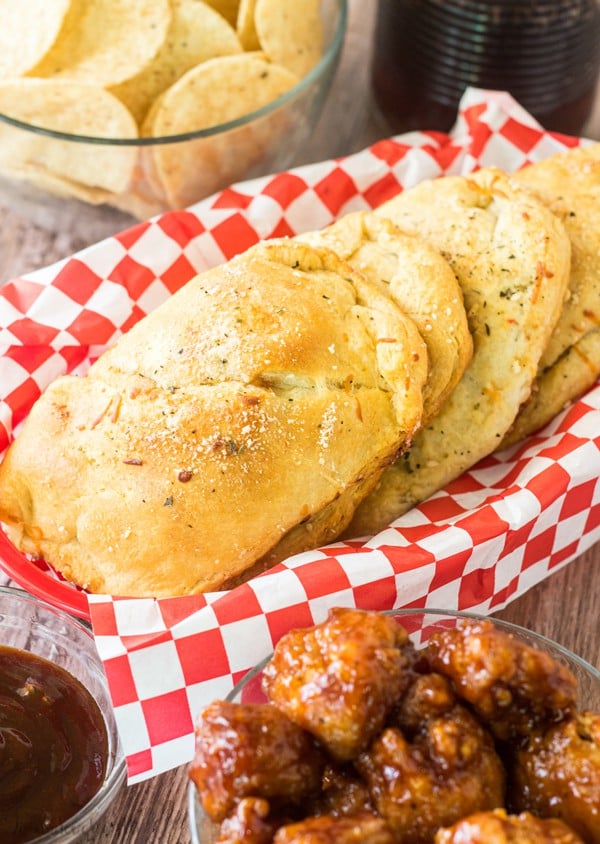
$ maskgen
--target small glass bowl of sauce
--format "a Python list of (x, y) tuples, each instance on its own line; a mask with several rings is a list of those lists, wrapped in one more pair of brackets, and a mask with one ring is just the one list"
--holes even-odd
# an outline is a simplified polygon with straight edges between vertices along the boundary
[(125, 779), (125, 760), (120, 744), (104, 671), (90, 629), (73, 617), (42, 602), (19, 589), (0, 587), (0, 840), (5, 844), (53, 844), (77, 841), (93, 827), (115, 797)]

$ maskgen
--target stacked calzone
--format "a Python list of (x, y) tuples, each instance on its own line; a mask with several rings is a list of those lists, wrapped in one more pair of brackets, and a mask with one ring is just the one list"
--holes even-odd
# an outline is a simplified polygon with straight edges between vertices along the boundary
[(0, 466), (0, 517), (12, 542), (25, 553), (41, 557), (71, 581), (91, 591), (133, 596), (177, 595), (229, 588), (291, 555), (348, 536), (373, 534), (494, 450), (532, 432), (595, 380), (600, 369), (598, 342), (598, 274), (600, 198), (600, 145), (560, 155), (511, 177), (490, 167), (467, 177), (444, 177), (419, 184), (370, 213), (352, 213), (324, 231), (258, 244), (227, 263), (198, 276), (125, 335), (81, 377), (63, 376), (40, 397)]

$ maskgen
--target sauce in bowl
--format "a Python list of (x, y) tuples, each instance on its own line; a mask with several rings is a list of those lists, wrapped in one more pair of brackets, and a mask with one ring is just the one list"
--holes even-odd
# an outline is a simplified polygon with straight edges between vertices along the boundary
[(101, 712), (93, 697), (77, 679), (64, 669), (30, 652), (0, 645), (0, 840), (5, 844), (21, 844), (47, 832), (71, 817), (89, 801), (100, 788), (105, 778), (108, 753), (107, 729)]

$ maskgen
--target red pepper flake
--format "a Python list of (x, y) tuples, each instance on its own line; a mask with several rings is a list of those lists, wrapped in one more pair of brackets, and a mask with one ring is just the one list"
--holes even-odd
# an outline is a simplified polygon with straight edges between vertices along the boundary
[(555, 274), (548, 269), (544, 263), (539, 260), (536, 266), (536, 279), (532, 296), (532, 302), (536, 303), (538, 299), (542, 283), (544, 278), (552, 278)]
[(143, 465), (143, 463), (142, 459), (138, 458), (129, 458), (122, 461), (124, 464), (131, 465), (139, 466)]
[(258, 396), (250, 395), (242, 395), (241, 398), (242, 403), (249, 406), (253, 406), (258, 405), (260, 400)]
[(121, 394), (114, 394), (104, 409), (92, 422), (91, 427), (93, 429), (108, 415), (112, 407), (112, 412), (110, 413), (109, 420), (114, 423), (118, 421), (122, 399)]
[(383, 338), (378, 338), (377, 343), (396, 343), (398, 339), (394, 338), (385, 337)]
[(181, 483), (185, 483), (189, 482), (192, 478), (192, 471), (188, 470), (183, 470), (178, 473), (178, 479)]

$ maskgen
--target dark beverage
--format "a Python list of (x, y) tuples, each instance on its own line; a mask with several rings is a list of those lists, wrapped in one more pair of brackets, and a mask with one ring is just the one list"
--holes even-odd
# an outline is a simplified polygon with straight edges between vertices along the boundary
[(468, 86), (507, 91), (547, 129), (573, 134), (581, 131), (591, 111), (600, 62), (600, 0), (419, 0), (379, 0), (372, 73), (375, 101), (392, 132), (399, 132), (415, 129), (449, 130), (454, 122), (460, 97)]

